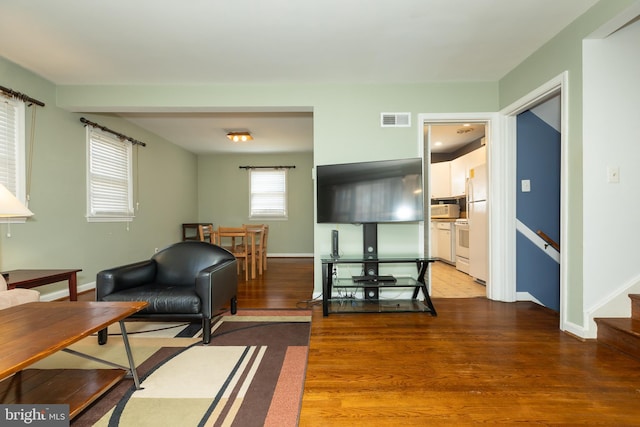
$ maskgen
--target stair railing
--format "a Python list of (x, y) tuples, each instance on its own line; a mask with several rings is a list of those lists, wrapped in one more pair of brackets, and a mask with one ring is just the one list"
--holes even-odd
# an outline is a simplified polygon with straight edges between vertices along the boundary
[(552, 246), (556, 251), (560, 252), (560, 247), (559, 243), (556, 242), (550, 237), (545, 233), (540, 230), (537, 230), (536, 233), (539, 236), (546, 242), (545, 245), (545, 250), (547, 246)]

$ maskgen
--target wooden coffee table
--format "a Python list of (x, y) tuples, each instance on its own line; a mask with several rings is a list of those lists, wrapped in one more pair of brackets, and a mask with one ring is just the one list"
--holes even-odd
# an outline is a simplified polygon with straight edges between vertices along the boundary
[[(34, 302), (11, 307), (0, 311), (0, 340), (3, 349), (0, 353), (0, 395), (3, 404), (69, 404), (72, 418), (128, 374), (132, 377), (136, 388), (140, 388), (139, 381), (124, 324), (124, 319), (146, 307), (147, 302), (70, 302)], [(107, 327), (119, 321), (129, 366), (121, 366), (67, 349), (70, 345)], [(83, 370), (23, 369), (58, 351), (64, 351), (105, 363), (115, 369)]]

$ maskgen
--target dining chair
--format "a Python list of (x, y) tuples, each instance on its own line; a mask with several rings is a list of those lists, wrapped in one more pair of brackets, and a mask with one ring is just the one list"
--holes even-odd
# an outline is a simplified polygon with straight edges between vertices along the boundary
[(242, 227), (227, 227), (219, 226), (215, 234), (216, 244), (231, 252), (239, 261), (244, 261), (238, 263), (238, 273), (240, 273), (240, 264), (243, 264), (242, 267), (245, 272), (245, 280), (248, 281), (249, 267), (249, 263), (248, 236), (246, 228)]
[(257, 261), (258, 270), (258, 274), (262, 275), (264, 270), (266, 269), (264, 260), (266, 257), (266, 237), (268, 229), (268, 225), (264, 224), (243, 224), (243, 227), (247, 229), (250, 234), (252, 239), (255, 239), (255, 257), (252, 253), (252, 246), (248, 245), (249, 254)]
[(203, 241), (211, 243), (215, 243), (213, 224), (208, 224), (206, 225), (199, 225), (198, 228), (198, 237), (200, 241)]
[(263, 270), (267, 271), (267, 247), (269, 231), (269, 225), (265, 224), (263, 229), (261, 246), (262, 248), (262, 264)]

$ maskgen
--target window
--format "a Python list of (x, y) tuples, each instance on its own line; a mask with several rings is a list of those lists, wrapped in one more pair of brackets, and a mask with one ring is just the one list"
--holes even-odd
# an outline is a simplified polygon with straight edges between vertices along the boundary
[(272, 219), (279, 218), (283, 219), (287, 217), (287, 169), (250, 169), (250, 218), (268, 218)]
[(91, 222), (107, 222), (130, 221), (134, 218), (132, 187), (132, 145), (127, 141), (123, 141), (116, 137), (91, 127), (87, 126), (87, 213), (87, 219)]
[[(25, 146), (25, 107), (23, 102), (2, 96), (0, 96), (0, 182), (23, 203), (26, 204)], [(6, 219), (0, 222), (6, 222)]]

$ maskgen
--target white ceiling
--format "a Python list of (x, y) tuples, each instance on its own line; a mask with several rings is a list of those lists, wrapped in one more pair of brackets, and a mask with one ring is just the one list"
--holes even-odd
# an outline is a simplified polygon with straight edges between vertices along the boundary
[[(92, 85), (316, 83), (413, 83), (447, 81), (497, 81), (596, 2), (592, 0), (272, 0), (134, 0), (89, 1), (85, 0), (0, 0), (0, 55), (57, 84), (64, 85), (86, 84)], [(254, 152), (276, 152), (296, 147), (296, 151), (310, 150), (312, 143), (312, 119), (310, 114), (271, 115), (203, 114), (125, 114), (126, 118), (192, 151), (200, 153), (218, 150), (226, 128), (247, 128), (255, 134)]]
[[(117, 114), (144, 128), (197, 154), (224, 153), (271, 153), (294, 152), (309, 152), (313, 150), (313, 117), (311, 112), (256, 112), (238, 113), (200, 112), (202, 113), (123, 113)], [(249, 131), (254, 138), (253, 141), (232, 143), (225, 135), (232, 131)]]
[(485, 136), (485, 123), (452, 123), (450, 124), (430, 124), (430, 135), (428, 135), (428, 126), (424, 126), (425, 141), (429, 141), (432, 153), (452, 153), (460, 149), (466, 145), (475, 141)]

